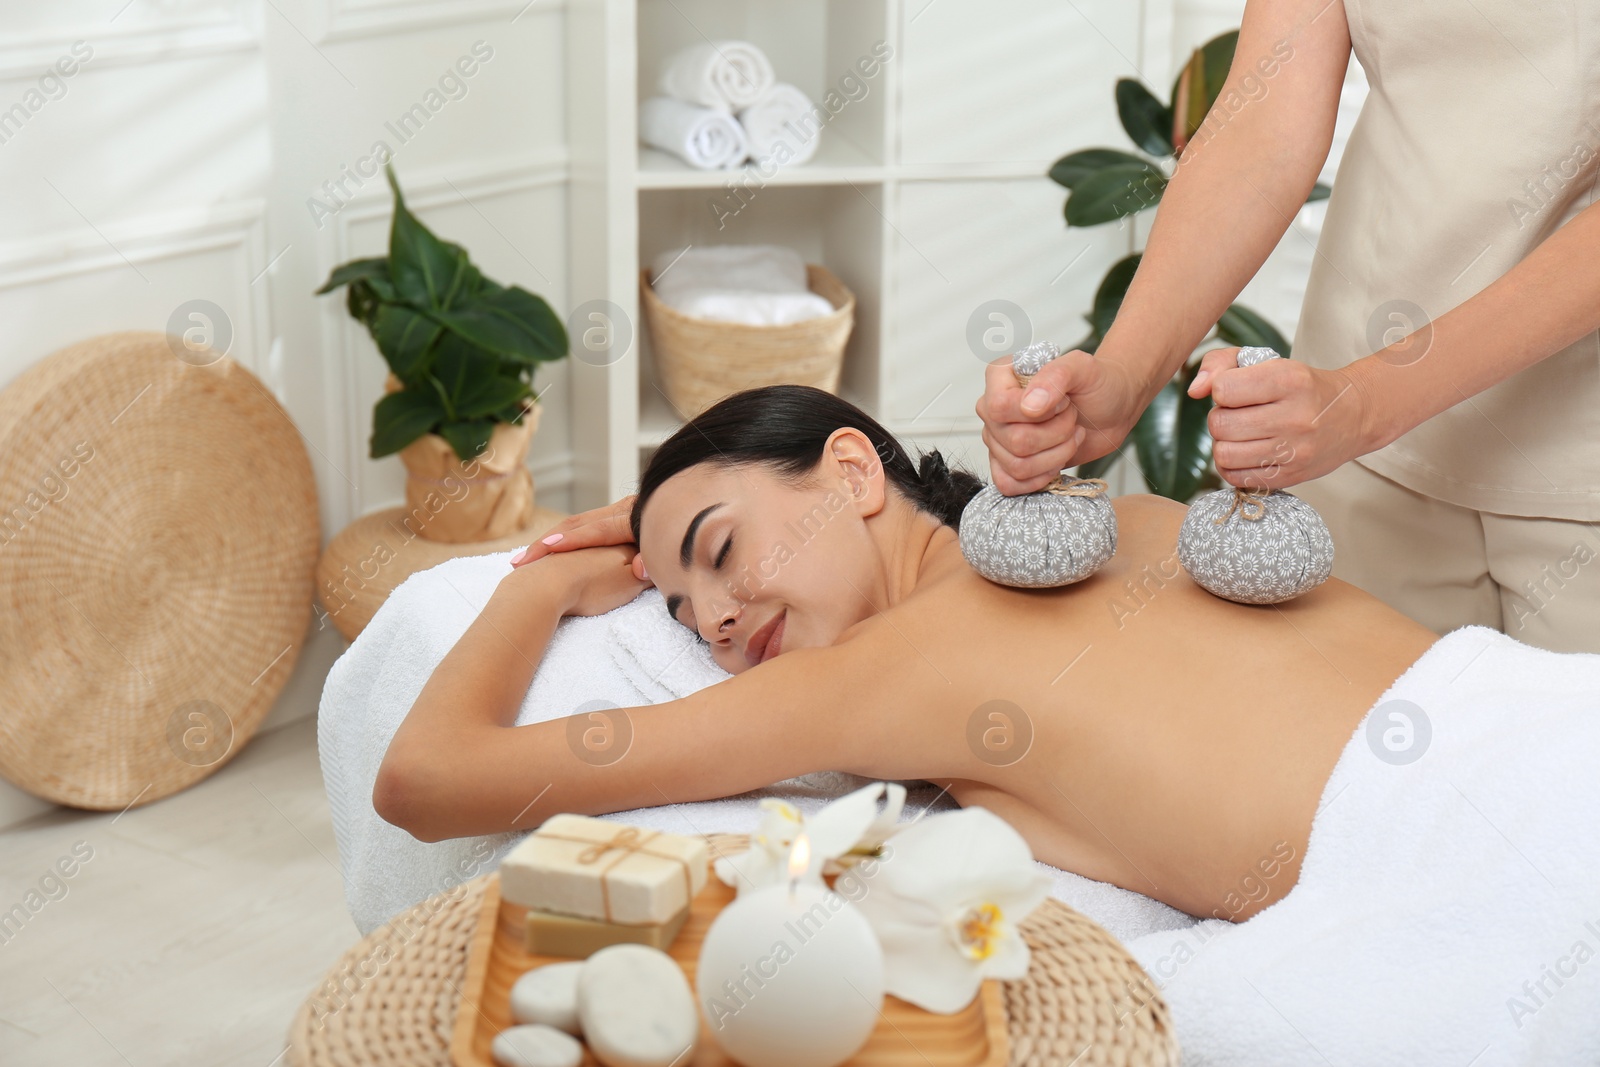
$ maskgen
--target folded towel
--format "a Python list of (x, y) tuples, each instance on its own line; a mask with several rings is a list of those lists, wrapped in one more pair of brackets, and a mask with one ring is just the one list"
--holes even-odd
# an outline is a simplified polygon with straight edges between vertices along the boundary
[(772, 86), (775, 79), (772, 65), (763, 51), (753, 43), (737, 40), (720, 40), (692, 45), (675, 54), (667, 61), (658, 83), (659, 91), (670, 97), (728, 111), (738, 110), (759, 100)]
[[(815, 155), (826, 116), (802, 91), (790, 83), (777, 83), (762, 98), (739, 111), (737, 117), (745, 131), (752, 159), (760, 163), (772, 163), (785, 166), (805, 164)], [(787, 146), (787, 154), (776, 154), (780, 143)]]
[(643, 102), (639, 109), (639, 137), (645, 143), (672, 153), (692, 166), (702, 169), (724, 169), (743, 163), (749, 153), (742, 125), (727, 112), (668, 97), (654, 97)]
[(1187, 1065), (1388, 1064), (1526, 1065), (1600, 1063), (1600, 755), (1600, 655), (1544, 652), (1484, 627), (1470, 626), (1442, 637), (1393, 684), (1350, 737), (1323, 792), (1297, 884), (1285, 897), (1240, 925), (1210, 918), (1181, 934), (1148, 934), (1129, 946), (1164, 991)]
[(763, 325), (790, 323), (832, 314), (834, 307), (825, 297), (808, 290), (806, 264), (796, 251), (783, 245), (749, 245), (691, 246), (661, 253), (652, 261), (652, 288), (662, 301), (682, 313), (700, 318)]
[[(408, 906), (494, 868), (527, 831), (426, 843), (378, 818), (370, 800), (377, 769), (393, 735), (435, 667), (473, 621), (509, 568), (509, 552), (453, 559), (407, 578), (389, 597), (329, 673), (318, 709), (319, 752), (351, 915), (364, 935)], [(661, 593), (650, 587), (631, 602), (599, 617), (564, 617), (557, 626), (516, 719), (521, 724), (565, 716), (596, 699), (631, 708), (678, 698), (728, 677), (690, 632), (667, 615)], [(762, 797), (782, 797), (808, 813), (868, 781), (843, 772), (819, 772), (730, 798), (618, 812), (603, 819), (678, 833), (749, 832), (756, 826)], [(1124, 939), (1193, 922), (1192, 918), (1140, 895), (1039, 864), (1055, 878), (1056, 893)], [(905, 819), (955, 806), (947, 792), (927, 782), (909, 782)]]

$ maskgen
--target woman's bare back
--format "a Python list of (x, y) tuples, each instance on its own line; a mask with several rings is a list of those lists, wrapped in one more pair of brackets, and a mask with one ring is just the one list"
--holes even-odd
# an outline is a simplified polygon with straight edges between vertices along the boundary
[(835, 663), (858, 678), (878, 706), (859, 709), (849, 771), (881, 778), (922, 778), (949, 785), (958, 802), (986, 806), (1018, 827), (1040, 860), (1143, 893), (1192, 913), (1242, 920), (1283, 895), (1295, 882), (1322, 789), (1352, 731), (1386, 688), (1437, 639), (1434, 634), (1338, 579), (1284, 606), (1245, 606), (1224, 601), (1196, 587), (1175, 559), (1177, 533), (1186, 508), (1150, 495), (1115, 499), (1122, 539), (1113, 560), (1087, 581), (1055, 590), (1019, 590), (992, 585), (967, 568), (949, 527), (936, 536), (922, 580), (908, 598), (843, 636)]

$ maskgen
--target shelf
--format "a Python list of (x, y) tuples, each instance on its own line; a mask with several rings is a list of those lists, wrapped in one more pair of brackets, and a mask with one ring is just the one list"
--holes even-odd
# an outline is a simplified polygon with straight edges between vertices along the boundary
[(709, 170), (692, 167), (665, 151), (640, 145), (636, 184), (641, 189), (683, 189), (724, 188), (731, 184), (737, 188), (757, 188), (773, 185), (839, 185), (882, 181), (886, 172), (884, 166), (875, 162), (864, 152), (832, 131), (823, 129), (816, 155), (805, 164), (783, 167), (764, 175), (753, 163), (737, 168)]

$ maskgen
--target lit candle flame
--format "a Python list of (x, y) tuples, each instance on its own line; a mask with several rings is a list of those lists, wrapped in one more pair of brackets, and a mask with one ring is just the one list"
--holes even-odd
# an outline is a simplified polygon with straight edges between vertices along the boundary
[(791, 879), (797, 879), (806, 873), (809, 867), (811, 849), (808, 836), (802, 831), (795, 839), (792, 845), (788, 860), (787, 870)]

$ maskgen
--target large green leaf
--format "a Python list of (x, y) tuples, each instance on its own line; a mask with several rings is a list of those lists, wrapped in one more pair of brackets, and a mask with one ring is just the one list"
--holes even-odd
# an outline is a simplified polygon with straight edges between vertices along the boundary
[(1166, 385), (1142, 414), (1132, 433), (1140, 466), (1147, 486), (1152, 493), (1182, 502), (1191, 499), (1203, 481), (1210, 463), (1212, 444), (1205, 420), (1211, 406), (1211, 398), (1189, 398), (1186, 391), (1192, 371)]
[(442, 331), (439, 325), (420, 313), (402, 304), (381, 304), (377, 309), (372, 328), (375, 341), (394, 374), (405, 382), (415, 381), (425, 372), (431, 355), (431, 348)]
[(487, 445), (492, 436), (495, 425), (494, 421), (485, 417), (445, 423), (439, 430), (440, 435), (448, 442), (459, 459), (465, 462), (478, 455)]
[(1306, 203), (1311, 203), (1317, 201), (1324, 200), (1331, 196), (1331, 188), (1327, 185), (1320, 182), (1316, 182), (1306, 197)]
[(1169, 156), (1174, 153), (1171, 139), (1172, 119), (1170, 109), (1159, 101), (1140, 81), (1123, 77), (1116, 82), (1115, 95), (1120, 120), (1124, 129), (1137, 146), (1154, 156)]
[(467, 258), (463, 249), (439, 239), (416, 219), (406, 206), (391, 165), (385, 168), (394, 196), (393, 219), (390, 232), (389, 259), (390, 275), (401, 297), (419, 308), (442, 309), (448, 307), (448, 298), (461, 284)]
[(354, 260), (336, 267), (322, 287), (315, 291), (315, 295), (321, 295), (358, 279), (377, 278), (385, 282), (389, 281), (388, 257), (377, 257)]
[(1287, 359), (1291, 355), (1290, 342), (1269, 322), (1253, 310), (1235, 303), (1224, 311), (1217, 324), (1218, 336), (1231, 345), (1265, 347), (1271, 348)]
[(369, 456), (376, 459), (399, 451), (429, 431), (446, 416), (439, 398), (430, 385), (413, 386), (385, 395), (375, 406)]
[(1120, 457), (1120, 450), (1115, 450), (1107, 455), (1079, 465), (1076, 469), (1076, 476), (1080, 478), (1103, 478)]
[(1064, 206), (1068, 226), (1093, 226), (1137, 213), (1158, 204), (1168, 179), (1152, 164), (1141, 161), (1138, 165), (1126, 164), (1106, 168), (1079, 181)]
[(439, 322), (466, 340), (505, 359), (526, 365), (562, 358), (568, 351), (568, 340), (564, 326), (544, 299), (515, 286), (497, 291), (480, 292), (468, 303), (454, 310), (439, 312), (435, 316)]
[(1071, 153), (1056, 161), (1049, 170), (1049, 178), (1069, 189), (1075, 188), (1077, 182), (1088, 176), (1108, 167), (1120, 165), (1139, 165), (1147, 162), (1140, 157), (1123, 151), (1105, 148), (1090, 148)]

